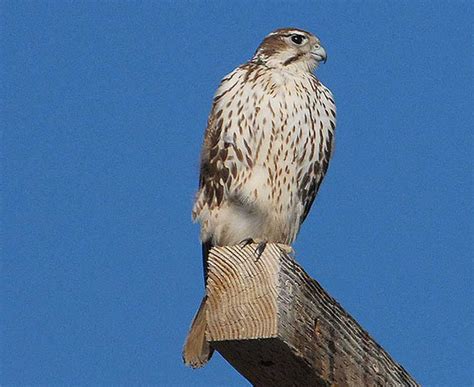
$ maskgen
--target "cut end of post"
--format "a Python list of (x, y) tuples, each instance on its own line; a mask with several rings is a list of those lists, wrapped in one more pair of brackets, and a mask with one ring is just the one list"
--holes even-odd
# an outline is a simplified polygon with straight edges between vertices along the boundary
[(280, 249), (274, 245), (268, 244), (262, 255), (257, 259), (255, 252), (255, 245), (249, 245), (243, 248), (237, 246), (216, 248), (211, 250), (208, 260), (208, 272), (207, 291), (209, 308), (207, 315), (208, 328), (207, 333), (208, 340), (212, 342), (245, 339), (258, 339), (276, 337), (278, 333), (277, 322), (277, 289), (275, 285), (278, 280), (279, 264), (273, 257), (281, 254)]

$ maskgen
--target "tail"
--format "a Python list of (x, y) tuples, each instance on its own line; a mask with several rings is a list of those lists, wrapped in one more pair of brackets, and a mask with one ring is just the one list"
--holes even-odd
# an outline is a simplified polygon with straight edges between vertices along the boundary
[(206, 315), (207, 306), (206, 301), (207, 296), (204, 296), (198, 311), (192, 322), (191, 327), (185, 342), (183, 350), (183, 360), (186, 365), (194, 368), (198, 368), (204, 366), (208, 362), (212, 355), (213, 351), (206, 339), (205, 335), (207, 326)]
[[(191, 327), (185, 342), (182, 355), (185, 364), (194, 368), (198, 368), (204, 366), (212, 356), (214, 350), (207, 341), (205, 335), (207, 327), (206, 313), (207, 309), (207, 303), (206, 305), (207, 296), (204, 296), (199, 308), (192, 322)], [(212, 246), (209, 242), (203, 244), (203, 262), (205, 282), (207, 282), (207, 258), (209, 251)]]

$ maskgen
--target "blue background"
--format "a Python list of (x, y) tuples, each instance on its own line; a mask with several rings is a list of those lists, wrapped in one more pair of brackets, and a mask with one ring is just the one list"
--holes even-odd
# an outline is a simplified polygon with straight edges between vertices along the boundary
[(72, 383), (190, 385), (249, 384), (217, 354), (206, 368), (194, 372), (181, 364), (181, 346), (203, 292), (198, 226), (191, 224), (190, 213), (197, 184), (199, 152), (211, 100), (220, 78), (249, 58), (265, 35), (277, 27), (295, 26), (308, 29), (320, 37), (328, 52), (328, 63), (318, 70), (318, 76), (335, 94), (338, 110), (336, 152), (320, 194), (295, 246), (298, 261), (347, 309), (376, 340), (420, 382), (426, 385), (467, 385), (473, 383), (473, 237), (472, 113), (473, 77), (473, 6), (468, 2), (419, 1), (255, 2), (249, 0), (230, 3), (214, 1), (67, 2), (1, 1), (1, 94), (2, 160), (1, 385)]

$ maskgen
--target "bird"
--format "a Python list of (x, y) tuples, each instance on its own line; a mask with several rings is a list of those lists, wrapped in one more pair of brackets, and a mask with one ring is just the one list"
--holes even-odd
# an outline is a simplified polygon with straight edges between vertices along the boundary
[[(238, 245), (243, 247), (250, 243), (257, 243), (256, 256), (260, 255), (268, 242), (290, 247), (309, 212), (327, 170), (333, 149), (336, 120), (336, 109), (333, 94), (314, 74), (315, 69), (327, 60), (327, 54), (318, 37), (307, 31), (296, 28), (280, 28), (267, 35), (258, 47), (253, 57), (223, 78), (214, 96), (205, 132), (201, 155), (199, 186), (192, 212), (192, 219), (200, 225), (205, 283), (207, 279), (207, 258), (211, 247)], [(185, 364), (194, 368), (202, 367), (212, 357), (213, 349), (206, 340), (206, 297), (205, 295), (194, 318), (183, 349), (183, 359)]]

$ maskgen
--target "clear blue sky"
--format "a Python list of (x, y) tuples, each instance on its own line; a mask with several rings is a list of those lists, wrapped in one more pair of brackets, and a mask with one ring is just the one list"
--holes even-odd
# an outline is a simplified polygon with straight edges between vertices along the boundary
[(191, 223), (190, 213), (197, 184), (199, 152), (211, 100), (220, 78), (250, 57), (263, 37), (277, 27), (294, 26), (310, 30), (320, 37), (328, 52), (328, 62), (320, 68), (319, 77), (335, 94), (338, 110), (336, 152), (320, 194), (295, 246), (298, 261), (348, 310), (375, 339), (421, 383), (459, 386), (473, 383), (473, 176), (472, 172), (473, 88), (473, 6), (467, 1), (323, 1), (249, 2), (145, 1), (126, 2), (4, 1), (0, 3), (2, 168), (1, 385), (62, 384), (249, 385), (219, 354), (203, 370), (193, 371), (181, 365), (181, 347), (190, 322), (204, 292), (197, 226)]

